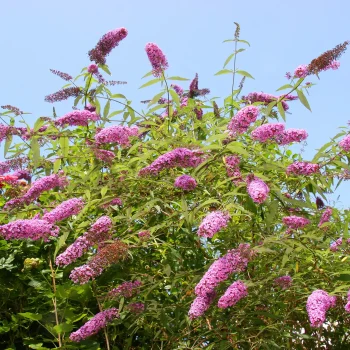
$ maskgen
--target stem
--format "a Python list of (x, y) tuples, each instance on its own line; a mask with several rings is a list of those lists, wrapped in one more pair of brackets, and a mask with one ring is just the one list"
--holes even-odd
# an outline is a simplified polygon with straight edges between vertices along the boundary
[[(93, 280), (92, 286), (93, 292), (97, 302), (100, 312), (104, 311), (103, 310), (103, 309), (98, 298), (96, 294), (96, 290), (94, 281)], [(108, 336), (108, 334), (105, 326), (104, 328), (104, 332), (106, 344), (106, 349), (109, 350), (110, 350), (110, 346)]]
[(102, 99), (106, 99), (111, 101), (116, 102), (124, 106), (129, 108), (135, 112), (137, 114), (143, 118), (145, 117), (130, 106), (119, 101), (111, 98), (98, 95), (95, 96)]
[[(232, 83), (231, 96), (231, 104), (233, 101), (233, 97), (234, 87), (235, 79), (236, 67), (237, 47), (237, 38), (235, 41), (235, 50), (234, 63), (233, 70), (234, 68), (233, 77)], [(231, 119), (233, 115), (233, 104), (231, 107)]]
[(165, 79), (164, 71), (162, 71), (164, 81), (166, 86), (167, 92), (167, 97), (168, 101), (167, 102), (168, 118), (168, 131), (169, 133), (170, 125), (170, 99), (169, 90), (166, 78)]
[(87, 99), (88, 93), (90, 86), (92, 78), (93, 73), (91, 73), (90, 76), (88, 85), (86, 90), (84, 94), (85, 98), (84, 106), (86, 109), (87, 103)]
[[(57, 309), (56, 289), (55, 276), (55, 272), (53, 269), (52, 262), (50, 258), (49, 264), (51, 272), (52, 282), (53, 286), (54, 296), (52, 300), (54, 308), (54, 312), (55, 316), (56, 324), (58, 327), (59, 323)], [(58, 339), (59, 347), (61, 347), (62, 346), (61, 337), (60, 333), (58, 333)]]

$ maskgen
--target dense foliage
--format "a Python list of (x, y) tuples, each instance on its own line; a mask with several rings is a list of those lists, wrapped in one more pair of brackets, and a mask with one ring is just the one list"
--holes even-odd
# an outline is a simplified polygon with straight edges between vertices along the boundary
[(92, 63), (75, 78), (56, 70), (51, 71), (68, 82), (61, 90), (45, 97), (51, 103), (74, 98), (74, 107), (65, 116), (40, 117), (33, 127), (25, 123), (24, 114), (19, 108), (7, 105), (1, 115), (0, 140), (4, 142), (5, 159), (0, 165), (1, 206), (0, 219), (0, 348), (5, 349), (272, 349), (349, 348), (350, 305), (346, 300), (350, 285), (350, 270), (348, 266), (349, 211), (328, 207), (326, 195), (350, 176), (350, 137), (346, 127), (308, 161), (290, 149), (293, 143), (303, 142), (307, 137), (306, 130), (286, 129), (283, 123), (293, 103), (301, 103), (310, 110), (305, 94), (314, 85), (305, 79), (339, 67), (338, 57), (346, 50), (347, 42), (324, 53), (309, 64), (298, 66), (293, 74), (287, 73), (288, 83), (277, 90), (286, 92), (279, 96), (254, 92), (241, 96), (245, 79), (253, 78), (248, 72), (236, 69), (236, 56), (250, 44), (240, 38), (238, 24), (235, 36), (226, 41), (235, 48), (217, 75), (225, 74), (232, 79), (232, 89), (222, 104), (209, 97), (209, 88), (199, 88), (198, 75), (188, 84), (177, 83), (188, 79), (166, 75), (168, 64), (166, 57), (156, 44), (148, 43), (145, 48), (153, 70), (143, 77), (149, 79), (142, 87), (159, 84), (161, 91), (145, 103), (146, 111), (137, 112), (123, 94), (111, 92), (122, 82), (106, 80), (110, 74), (106, 60), (111, 51), (127, 37), (127, 30), (122, 28), (106, 33), (89, 53)]

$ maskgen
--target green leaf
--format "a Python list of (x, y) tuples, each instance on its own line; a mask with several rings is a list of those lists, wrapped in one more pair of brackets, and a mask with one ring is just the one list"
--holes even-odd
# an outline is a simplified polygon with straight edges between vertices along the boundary
[(243, 48), (239, 49), (235, 52), (230, 55), (229, 55), (224, 64), (223, 68), (227, 67), (226, 66), (237, 53), (245, 51), (245, 49), (241, 49)]
[(108, 186), (104, 186), (101, 190), (101, 194), (102, 198), (104, 197), (108, 190)]
[(26, 313), (19, 313), (17, 314), (23, 317), (31, 320), (38, 321), (42, 319), (42, 315), (40, 314), (36, 314), (28, 312), (24, 312)]
[(110, 119), (116, 115), (123, 113), (124, 110), (117, 110), (119, 111), (115, 111), (111, 113), (108, 117), (108, 119)]
[(4, 157), (6, 157), (8, 151), (11, 145), (13, 137), (12, 135), (7, 135), (6, 138), (4, 149)]
[(174, 90), (170, 89), (169, 92), (173, 100), (178, 107), (180, 104), (180, 100), (178, 95)]
[(265, 116), (266, 115), (269, 116), (274, 106), (275, 107), (277, 103), (277, 101), (273, 101), (271, 102), (270, 102), (264, 111)]
[(250, 45), (250, 43), (248, 41), (240, 39), (241, 40), (237, 40), (237, 42), (239, 42), (247, 44), (249, 47)]
[(166, 79), (168, 80), (183, 81), (187, 81), (191, 79), (181, 77), (179, 76), (172, 76), (174, 77), (170, 77)]
[(67, 136), (63, 136), (59, 138), (59, 141), (61, 149), (61, 153), (64, 158), (67, 158), (69, 153), (69, 140)]
[(54, 173), (57, 173), (59, 170), (61, 166), (61, 159), (59, 158), (60, 159), (56, 159), (53, 166)]
[(158, 102), (160, 98), (164, 95), (165, 91), (163, 91), (155, 95), (152, 99), (148, 104), (148, 106), (150, 106)]
[(311, 111), (310, 105), (309, 104), (303, 92), (301, 92), (303, 91), (298, 89), (296, 90), (297, 92), (297, 96), (298, 94), (299, 99), (304, 106)]
[(100, 68), (104, 71), (109, 75), (111, 75), (111, 73), (107, 65), (100, 65)]
[(69, 332), (75, 327), (71, 324), (66, 323), (62, 323), (53, 327), (54, 331), (58, 334), (65, 333), (65, 332)]
[(119, 93), (117, 94), (110, 95), (112, 96), (110, 97), (115, 99), (118, 98), (128, 99), (125, 97), (125, 95)]
[(249, 73), (243, 70), (237, 70), (236, 73), (252, 79), (254, 79), (252, 75)]
[(161, 79), (157, 78), (155, 79), (153, 79), (142, 85), (139, 89), (149, 86), (150, 86), (157, 83), (161, 81)]
[(140, 79), (142, 79), (146, 77), (151, 76), (153, 73), (153, 71), (151, 71), (147, 73)]
[(33, 157), (33, 162), (35, 167), (39, 164), (40, 158), (40, 145), (39, 145), (37, 137), (33, 136), (31, 140), (31, 149)]
[(233, 70), (223, 69), (214, 74), (217, 76), (218, 75), (228, 74), (232, 74), (234, 72), (232, 71)]
[(278, 110), (280, 114), (284, 121), (286, 121), (285, 114), (285, 112), (283, 106), (281, 102), (278, 102), (277, 105)]
[(40, 128), (40, 127), (44, 125), (45, 122), (46, 121), (41, 118), (38, 118), (34, 125), (33, 130), (35, 132), (37, 132)]
[(234, 39), (227, 39), (223, 41), (223, 43), (228, 42), (233, 42), (236, 40)]
[(105, 105), (103, 113), (103, 117), (106, 118), (107, 118), (108, 114), (109, 114), (110, 106), (110, 101), (109, 99)]
[(293, 86), (289, 84), (286, 84), (282, 86), (275, 91), (278, 91), (290, 88), (291, 90), (293, 87)]

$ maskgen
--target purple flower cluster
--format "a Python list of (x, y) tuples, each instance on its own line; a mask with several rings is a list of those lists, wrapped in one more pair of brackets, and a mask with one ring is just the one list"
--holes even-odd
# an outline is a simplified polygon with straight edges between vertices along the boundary
[(253, 201), (260, 204), (264, 202), (267, 198), (270, 190), (266, 183), (259, 178), (254, 176), (247, 178), (247, 188), (249, 196), (251, 197)]
[(321, 227), (323, 223), (329, 222), (330, 218), (332, 214), (332, 208), (329, 208), (325, 209), (321, 216), (320, 221), (318, 225), (318, 227)]
[(106, 56), (110, 54), (110, 53), (119, 43), (122, 40), (127, 36), (128, 32), (126, 28), (117, 28), (117, 29), (110, 31), (102, 36), (102, 38), (98, 42), (94, 48), (88, 52), (91, 61), (93, 61), (97, 64), (102, 64), (103, 66), (106, 62)]
[(319, 166), (320, 165), (307, 162), (299, 162), (297, 161), (287, 167), (286, 172), (289, 176), (290, 174), (301, 175), (309, 175), (314, 174), (319, 172)]
[[(347, 152), (350, 151), (350, 135), (348, 135), (344, 137), (339, 143), (339, 147), (345, 151)], [(1, 137), (0, 139), (1, 141)]]
[(284, 131), (284, 132), (279, 135), (278, 135), (276, 140), (279, 145), (286, 145), (295, 142), (300, 142), (305, 140), (309, 136), (308, 135), (306, 131), (302, 129), (297, 129), (291, 128)]
[(164, 154), (159, 157), (153, 162), (148, 166), (140, 170), (139, 175), (141, 176), (150, 174), (157, 175), (162, 169), (180, 167), (185, 168), (191, 167), (193, 168), (198, 166), (203, 160), (200, 156), (202, 152), (192, 150), (185, 148), (177, 148)]
[[(259, 92), (253, 92), (251, 93), (250, 93), (246, 96), (242, 96), (242, 99), (250, 102), (250, 104), (257, 102), (262, 102), (266, 105), (274, 101), (276, 101), (281, 97), (279, 96), (275, 96), (267, 93)], [(283, 98), (286, 99), (281, 101), (281, 103), (283, 108), (286, 112), (289, 108), (288, 104), (284, 101), (287, 100), (295, 100), (299, 98), (296, 96), (288, 95)]]
[(145, 47), (146, 52), (153, 69), (153, 74), (155, 77), (159, 77), (164, 73), (162, 72), (168, 68), (168, 63), (166, 58), (163, 52), (162, 51), (156, 44), (152, 43), (148, 43)]
[(284, 132), (285, 128), (284, 124), (280, 123), (269, 123), (260, 126), (253, 130), (251, 134), (253, 139), (261, 142), (265, 142), (269, 140), (274, 140), (280, 135)]
[(144, 312), (145, 308), (145, 304), (141, 302), (135, 302), (127, 305), (127, 309), (132, 313), (136, 314), (140, 314), (140, 313)]
[(134, 126), (134, 127), (121, 126), (112, 126), (105, 128), (98, 132), (95, 136), (96, 144), (116, 143), (122, 146), (130, 146), (130, 137), (138, 135), (138, 128)]
[(197, 185), (197, 184), (196, 180), (192, 177), (188, 175), (182, 175), (178, 177), (175, 180), (174, 186), (178, 188), (182, 189), (185, 191), (191, 191), (195, 189)]
[(65, 219), (73, 215), (77, 215), (83, 208), (85, 203), (83, 199), (81, 198), (73, 198), (63, 202), (54, 209), (51, 211), (43, 215), (42, 220), (46, 220), (48, 222), (53, 224), (54, 223)]
[(229, 128), (231, 135), (240, 134), (246, 132), (251, 123), (255, 122), (258, 116), (259, 112), (259, 111), (258, 107), (254, 106), (247, 106), (242, 109), (233, 117), (228, 125), (228, 130)]
[(339, 238), (330, 245), (330, 249), (333, 253), (334, 252), (338, 251), (339, 247), (340, 246), (341, 246), (343, 241), (341, 236), (340, 238)]
[(111, 163), (115, 157), (115, 156), (114, 152), (106, 150), (100, 149), (94, 149), (94, 154), (96, 158), (106, 163)]
[(302, 228), (309, 224), (310, 222), (311, 221), (307, 219), (302, 217), (296, 216), (287, 216), (282, 219), (283, 223), (291, 229), (297, 229)]
[(45, 99), (46, 102), (48, 102), (52, 103), (61, 101), (66, 100), (70, 97), (76, 97), (80, 95), (81, 93), (81, 91), (79, 87), (68, 87), (70, 88), (65, 88), (54, 93), (46, 96)]
[(58, 76), (62, 79), (66, 81), (72, 80), (73, 78), (72, 76), (66, 73), (56, 70), (50, 69), (51, 73), (52, 73)]
[(68, 181), (66, 177), (55, 174), (52, 175), (43, 177), (44, 178), (39, 179), (33, 183), (30, 189), (22, 197), (13, 199), (9, 201), (5, 204), (4, 209), (11, 209), (16, 206), (24, 204), (29, 204), (34, 201), (40, 196), (42, 192), (50, 190), (56, 187), (64, 187), (68, 185)]
[(292, 284), (292, 278), (290, 276), (286, 275), (284, 276), (279, 277), (274, 280), (274, 283), (283, 289), (288, 289)]
[(350, 313), (350, 289), (347, 294), (347, 304), (345, 306), (345, 311), (349, 313)]
[(328, 293), (322, 290), (315, 290), (308, 298), (306, 307), (308, 314), (311, 326), (314, 327), (320, 327), (325, 322), (326, 318), (326, 314), (330, 307), (334, 307), (336, 303), (336, 296), (332, 297), (328, 295)]
[(234, 184), (239, 185), (239, 183), (243, 181), (239, 166), (240, 160), (241, 159), (237, 156), (227, 156), (224, 161), (226, 165), (226, 169), (227, 173), (228, 176), (233, 178), (232, 181)]
[(70, 125), (71, 126), (87, 126), (89, 121), (97, 121), (101, 118), (94, 112), (91, 112), (87, 110), (75, 110), (73, 111), (68, 113), (62, 117), (58, 118), (59, 119), (55, 120), (55, 125), (58, 126)]
[(110, 234), (109, 234), (113, 224), (111, 220), (108, 216), (102, 216), (92, 225), (90, 229), (81, 236), (77, 238), (75, 242), (68, 247), (63, 253), (58, 256), (55, 261), (56, 265), (61, 266), (65, 266), (70, 264), (76, 260), (84, 254), (88, 249), (94, 245), (102, 242), (110, 238)]
[(113, 298), (121, 296), (128, 298), (129, 298), (135, 295), (139, 294), (140, 290), (139, 289), (142, 284), (142, 282), (137, 280), (133, 282), (127, 281), (123, 283), (116, 288), (112, 289), (108, 294), (108, 297)]
[(143, 241), (148, 240), (150, 237), (150, 232), (147, 230), (143, 230), (145, 231), (140, 231), (138, 234), (139, 239)]
[(179, 96), (182, 96), (183, 94), (183, 90), (184, 92), (183, 88), (176, 84), (171, 84), (171, 86)]
[(0, 225), (0, 233), (6, 240), (15, 239), (28, 239), (37, 240), (42, 238), (46, 241), (48, 241), (48, 237), (53, 236), (57, 236), (59, 232), (59, 228), (51, 223), (44, 220), (36, 219), (28, 219), (24, 220), (17, 220), (4, 225)]
[(192, 320), (201, 316), (205, 313), (214, 299), (216, 294), (215, 292), (214, 292), (204, 296), (197, 296), (192, 303), (190, 307), (190, 309), (188, 313), (189, 318), (192, 319)]
[(114, 205), (122, 206), (123, 204), (122, 200), (119, 198), (115, 198), (109, 202), (105, 204), (101, 205), (101, 207), (105, 209), (111, 206), (116, 206)]
[(307, 65), (300, 65), (295, 69), (294, 73), (294, 77), (300, 78), (304, 78), (309, 74), (308, 67)]
[(76, 342), (80, 342), (88, 337), (97, 333), (102, 329), (107, 326), (107, 324), (116, 318), (119, 318), (119, 311), (115, 308), (111, 308), (98, 313), (81, 327), (70, 335), (70, 340)]
[(0, 175), (2, 175), (9, 172), (11, 170), (16, 170), (21, 168), (24, 164), (28, 162), (28, 158), (26, 157), (18, 157), (16, 158), (15, 158), (0, 162)]
[(226, 280), (232, 272), (239, 272), (243, 271), (246, 267), (252, 255), (249, 244), (240, 244), (238, 248), (228, 251), (225, 255), (214, 262), (202, 278), (195, 288), (195, 292), (197, 296), (204, 296), (210, 295), (214, 292), (216, 287), (222, 282)]
[(227, 227), (227, 225), (231, 217), (227, 214), (229, 213), (224, 213), (220, 211), (213, 211), (206, 216), (201, 223), (197, 232), (198, 236), (202, 237), (211, 238), (218, 232), (222, 229)]
[(233, 306), (243, 298), (248, 295), (247, 286), (242, 281), (238, 280), (229, 286), (222, 297), (219, 299), (218, 303), (218, 307), (221, 308), (225, 308)]
[(17, 177), (19, 180), (22, 179), (27, 180), (25, 181), (30, 181), (31, 179), (31, 175), (30, 171), (26, 169), (21, 169), (23, 170), (18, 170), (13, 173), (12, 175)]

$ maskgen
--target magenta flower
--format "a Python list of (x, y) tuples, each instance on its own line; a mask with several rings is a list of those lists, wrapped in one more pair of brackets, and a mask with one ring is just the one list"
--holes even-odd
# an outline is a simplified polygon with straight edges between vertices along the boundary
[(126, 126), (117, 126), (112, 126), (105, 128), (98, 132), (95, 136), (96, 143), (97, 145), (109, 143), (116, 143), (122, 146), (130, 146), (130, 137), (138, 135), (138, 127), (132, 127), (130, 128)]
[(319, 172), (319, 166), (320, 165), (307, 162), (294, 162), (294, 163), (288, 166), (286, 170), (287, 175), (293, 174), (298, 175), (311, 175)]
[(85, 203), (83, 199), (81, 198), (73, 198), (63, 202), (50, 212), (43, 215), (42, 220), (46, 220), (50, 223), (55, 223), (55, 222), (63, 220), (73, 215), (77, 215), (83, 208)]
[(279, 277), (274, 280), (274, 283), (283, 289), (288, 289), (292, 284), (292, 278), (290, 276), (286, 275), (284, 276)]
[(81, 93), (81, 91), (79, 87), (68, 87), (70, 88), (65, 88), (54, 93), (46, 96), (45, 99), (46, 102), (48, 102), (52, 103), (61, 101), (66, 100), (70, 97), (76, 97), (80, 95)]
[(195, 189), (197, 185), (197, 183), (195, 179), (188, 175), (182, 175), (178, 177), (175, 180), (174, 186), (178, 188), (182, 189), (185, 191), (191, 191)]
[(87, 67), (87, 71), (92, 74), (97, 73), (98, 71), (98, 66), (96, 64), (92, 64)]
[(145, 241), (149, 239), (150, 237), (150, 232), (147, 230), (143, 230), (145, 231), (140, 231), (138, 234), (138, 236), (141, 241)]
[(16, 220), (7, 224), (0, 226), (0, 235), (2, 235), (5, 240), (16, 239), (25, 239), (38, 240), (42, 238), (47, 242), (50, 235), (54, 237), (58, 235), (60, 228), (44, 220), (36, 219), (27, 219), (25, 220)]
[(248, 295), (247, 286), (242, 281), (238, 280), (228, 287), (223, 296), (219, 299), (218, 303), (218, 307), (221, 308), (225, 308), (233, 306), (243, 298)]
[(124, 282), (116, 288), (112, 289), (108, 294), (108, 297), (113, 298), (121, 296), (128, 298), (130, 298), (135, 295), (139, 294), (142, 283), (142, 282), (137, 280), (133, 282), (128, 281)]
[(145, 308), (145, 304), (141, 302), (136, 302), (128, 304), (126, 308), (132, 313), (136, 314), (140, 314), (140, 313), (144, 312)]
[(279, 145), (286, 145), (295, 142), (300, 142), (305, 140), (308, 136), (307, 132), (306, 131), (302, 129), (297, 129), (291, 128), (286, 130), (282, 133), (276, 137), (276, 140)]
[(332, 297), (328, 295), (328, 293), (322, 290), (315, 290), (308, 298), (306, 307), (310, 321), (311, 327), (321, 327), (324, 322), (325, 322), (326, 318), (326, 314), (330, 307), (334, 307), (336, 303), (336, 297)]
[(265, 142), (269, 140), (273, 140), (277, 137), (282, 134), (285, 129), (285, 128), (284, 124), (280, 123), (270, 123), (259, 126), (254, 130), (253, 130), (251, 134), (253, 139), (261, 142)]
[(218, 232), (222, 229), (227, 227), (228, 222), (231, 217), (227, 214), (229, 213), (224, 213), (220, 211), (213, 211), (206, 216), (201, 223), (197, 232), (198, 236), (202, 237), (211, 238)]
[(101, 118), (94, 112), (91, 112), (87, 110), (75, 110), (73, 111), (68, 113), (62, 117), (59, 118), (55, 120), (55, 125), (58, 126), (70, 125), (71, 126), (87, 126), (89, 121), (97, 121)]
[(346, 312), (350, 313), (350, 289), (347, 294), (347, 305), (346, 303), (345, 308)]
[[(260, 92), (254, 92), (250, 93), (246, 96), (242, 96), (242, 100), (249, 101), (250, 104), (257, 102), (262, 102), (266, 105), (274, 101), (276, 101), (282, 96), (277, 96), (266, 93)], [(290, 108), (285, 100), (289, 100), (290, 101), (298, 99), (298, 96), (289, 95), (285, 96), (284, 95), (284, 100), (281, 101), (282, 106), (285, 111), (286, 111)]]
[(118, 198), (115, 198), (109, 202), (100, 206), (104, 209), (105, 209), (111, 206), (117, 206), (115, 205), (122, 206), (123, 204), (123, 203), (121, 199), (117, 197)]
[(200, 156), (202, 152), (188, 149), (186, 148), (177, 148), (164, 154), (159, 157), (153, 162), (148, 166), (140, 170), (139, 175), (141, 176), (149, 174), (156, 175), (164, 169), (169, 168), (181, 167), (182, 168), (196, 167), (204, 160)]
[(127, 29), (122, 27), (111, 31), (103, 35), (96, 45), (94, 49), (90, 50), (88, 53), (90, 60), (98, 64), (104, 65), (106, 62), (106, 58), (110, 53), (119, 43), (122, 40), (126, 37), (128, 33)]
[(258, 107), (254, 106), (247, 106), (237, 112), (237, 114), (233, 117), (228, 125), (228, 129), (232, 135), (239, 134), (246, 132), (251, 123), (255, 122), (258, 116), (259, 112), (259, 111)]
[(232, 178), (232, 182), (236, 185), (238, 185), (243, 181), (239, 166), (240, 160), (241, 159), (237, 156), (227, 156), (224, 161), (226, 166), (227, 175)]
[(330, 250), (333, 252), (335, 252), (339, 250), (339, 246), (343, 245), (342, 244), (342, 237), (339, 238), (330, 245)]
[(182, 96), (183, 94), (183, 88), (176, 84), (171, 84), (171, 86), (179, 96)]
[(318, 227), (322, 227), (323, 223), (329, 222), (330, 218), (332, 214), (332, 208), (329, 208), (325, 209), (321, 216), (320, 221), (318, 225)]
[(202, 316), (209, 307), (215, 297), (215, 292), (208, 295), (202, 296), (197, 296), (192, 303), (190, 307), (190, 309), (188, 313), (189, 318), (192, 320), (201, 316)]
[(249, 244), (240, 244), (237, 249), (229, 250), (225, 255), (214, 262), (202, 278), (195, 288), (196, 295), (204, 297), (210, 295), (214, 292), (216, 287), (222, 282), (226, 280), (232, 273), (244, 271), (252, 255)]
[(302, 217), (294, 216), (287, 216), (282, 219), (283, 223), (291, 229), (297, 229), (302, 228), (309, 224), (310, 224), (310, 220), (307, 219)]
[(350, 135), (346, 135), (339, 143), (339, 147), (345, 151), (347, 152), (350, 151)]
[[(11, 170), (15, 170), (19, 169), (25, 165), (28, 161), (28, 158), (26, 157), (16, 157), (18, 158), (9, 159), (4, 161), (0, 161), (0, 175), (2, 175), (11, 171)], [(1, 123), (0, 125), (0, 131), (1, 129)], [(1, 134), (1, 130), (0, 132)]]
[(300, 65), (295, 69), (294, 74), (294, 76), (298, 78), (304, 78), (309, 74), (308, 67), (307, 65)]
[(66, 73), (56, 70), (50, 69), (51, 73), (52, 73), (58, 76), (62, 79), (66, 81), (72, 80), (73, 78), (72, 76)]
[(109, 322), (116, 318), (119, 318), (119, 311), (115, 308), (111, 308), (98, 313), (81, 327), (70, 335), (70, 340), (75, 342), (79, 342), (97, 333), (102, 329), (106, 327)]
[(93, 151), (96, 158), (106, 163), (112, 163), (112, 162), (115, 157), (115, 156), (114, 152), (106, 150), (100, 149), (94, 149)]
[(148, 43), (145, 47), (146, 52), (152, 66), (153, 70), (153, 75), (156, 77), (160, 77), (163, 73), (168, 67), (168, 63), (166, 58), (162, 51), (156, 44), (152, 43)]
[(247, 188), (249, 196), (251, 197), (253, 201), (260, 204), (264, 202), (267, 198), (270, 190), (266, 183), (259, 178), (254, 176), (250, 177), (248, 177), (247, 182)]

